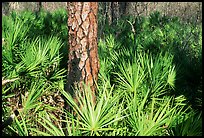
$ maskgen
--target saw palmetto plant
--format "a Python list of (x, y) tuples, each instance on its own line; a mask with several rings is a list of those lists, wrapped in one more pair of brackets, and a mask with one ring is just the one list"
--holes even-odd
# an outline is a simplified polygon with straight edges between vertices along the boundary
[[(2, 58), (3, 62), (2, 67), (2, 75), (4, 78), (2, 79), (3, 91), (2, 90), (3, 97), (3, 101), (2, 105), (5, 114), (4, 121), (12, 115), (14, 111), (18, 110), (20, 114), (16, 117), (14, 117), (11, 126), (7, 126), (4, 132), (5, 136), (8, 133), (13, 133), (17, 135), (36, 135), (33, 133), (29, 130), (33, 123), (38, 122), (34, 120), (37, 116), (38, 109), (43, 110), (41, 109), (54, 110), (51, 106), (56, 106), (55, 101), (56, 103), (58, 99), (55, 97), (60, 97), (59, 91), (55, 89), (59, 87), (58, 85), (64, 78), (65, 69), (59, 69), (61, 57), (59, 50), (62, 45), (61, 40), (57, 37), (51, 36), (48, 38), (43, 37), (39, 37), (31, 39), (27, 37), (31, 25), (26, 18), (12, 14), (12, 18), (10, 17), (3, 17), (3, 29), (2, 33), (4, 40), (2, 47)], [(42, 103), (47, 100), (48, 101), (54, 101), (47, 104)], [(47, 95), (51, 95), (51, 99), (48, 98)]]
[(126, 117), (122, 115), (122, 111), (123, 113), (125, 109), (122, 109), (119, 103), (120, 95), (118, 94), (113, 95), (113, 86), (110, 90), (106, 88), (108, 84), (103, 84), (106, 85), (102, 88), (104, 89), (99, 89), (100, 93), (100, 94), (95, 104), (93, 102), (93, 97), (91, 93), (92, 93), (89, 87), (85, 86), (85, 91), (81, 92), (77, 91), (78, 94), (77, 99), (79, 103), (78, 105), (73, 98), (68, 94), (64, 91), (63, 94), (66, 98), (69, 104), (73, 109), (76, 114), (76, 118), (78, 119), (79, 123), (79, 129), (83, 135), (91, 135), (91, 136), (95, 135), (100, 136), (102, 132), (107, 131), (112, 131), (116, 129), (111, 127), (111, 125), (115, 122), (116, 122), (125, 118)]

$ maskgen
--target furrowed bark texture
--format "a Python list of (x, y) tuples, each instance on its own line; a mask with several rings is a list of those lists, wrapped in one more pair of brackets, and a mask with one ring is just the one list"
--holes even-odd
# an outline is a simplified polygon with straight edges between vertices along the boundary
[(69, 42), (69, 46), (68, 75), (68, 79), (67, 90), (73, 94), (73, 90), (72, 87), (75, 88), (79, 85), (80, 89), (83, 89), (82, 86), (83, 83), (89, 85), (92, 91), (92, 92), (94, 96), (96, 91), (95, 80), (96, 82), (98, 78), (99, 66), (98, 54), (97, 41), (97, 17), (98, 3), (96, 2), (68, 2), (67, 4), (68, 12), (68, 20)]

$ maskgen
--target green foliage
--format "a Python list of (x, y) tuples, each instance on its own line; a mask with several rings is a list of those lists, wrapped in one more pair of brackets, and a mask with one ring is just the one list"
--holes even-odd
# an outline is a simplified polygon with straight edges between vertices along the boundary
[[(18, 103), (14, 103), (16, 107), (20, 112), (19, 117), (15, 118), (15, 122), (4, 131), (4, 134), (12, 133), (18, 135), (36, 135), (33, 129), (40, 129), (40, 126), (33, 127), (33, 124), (36, 124), (39, 112), (43, 109), (47, 111), (54, 110), (48, 105), (43, 104), (41, 100), (40, 100), (42, 96), (46, 95), (46, 93), (54, 93), (56, 88), (59, 88), (60, 83), (64, 81), (66, 69), (60, 67), (60, 63), (62, 58), (62, 54), (60, 54), (60, 50), (62, 47), (62, 40), (59, 35), (39, 36), (36, 34), (31, 36), (29, 35), (37, 32), (32, 32), (35, 27), (33, 27), (37, 19), (36, 15), (31, 12), (24, 12), (20, 14), (14, 12), (9, 16), (3, 16), (2, 33), (3, 40), (2, 49), (2, 74), (5, 79), (19, 78), (19, 79), (11, 83), (6, 84), (3, 89), (2, 93), (3, 95), (2, 100), (4, 101), (2, 106), (4, 110), (3, 120), (6, 120), (13, 112), (11, 108), (11, 104), (9, 107), (8, 105), (13, 103), (8, 103), (8, 98), (15, 99), (19, 95), (20, 99), (17, 99)], [(19, 103), (22, 107), (18, 107)], [(32, 128), (31, 132), (30, 128)]]
[[(36, 123), (36, 119), (38, 118), (38, 114), (40, 111), (41, 110), (53, 110), (51, 107), (43, 105), (43, 103), (39, 101), (39, 98), (50, 88), (45, 85), (43, 81), (39, 81), (41, 82), (33, 82), (28, 90), (24, 96), (22, 92), (21, 95), (21, 100), (20, 98), (18, 102), (21, 103), (23, 108), (21, 108), (17, 109), (19, 113), (18, 118), (16, 115), (14, 118), (14, 122), (9, 127), (12, 133), (16, 134), (20, 136), (28, 136), (32, 134), (34, 134), (32, 130), (31, 132), (31, 127), (32, 129), (36, 128), (35, 129), (39, 127)], [(13, 111), (10, 111), (10, 113), (11, 115)], [(37, 125), (32, 125), (35, 124)]]
[(120, 95), (112, 95), (113, 90), (113, 86), (109, 91), (107, 88), (107, 84), (104, 85), (106, 86), (102, 88), (104, 89), (99, 89), (99, 96), (95, 104), (93, 102), (93, 98), (92, 93), (90, 89), (85, 87), (85, 91), (83, 91), (82, 95), (80, 91), (76, 91), (77, 95), (77, 99), (79, 103), (78, 105), (71, 96), (65, 92), (63, 92), (63, 94), (66, 98), (69, 104), (74, 110), (76, 113), (77, 118), (79, 119), (79, 123), (80, 127), (77, 129), (81, 130), (82, 134), (85, 135), (89, 135), (94, 136), (92, 135), (100, 136), (101, 132), (115, 130), (110, 125), (124, 118), (126, 116), (120, 116), (123, 111), (119, 103)]
[(123, 61), (121, 65), (119, 65), (119, 72), (117, 73), (118, 77), (117, 82), (119, 83), (119, 87), (123, 89), (128, 92), (133, 92), (142, 93), (141, 91), (144, 89), (149, 88), (151, 92), (152, 95), (156, 95), (158, 96), (163, 94), (168, 90), (170, 90), (169, 86), (174, 88), (175, 80), (176, 79), (174, 66), (172, 66), (173, 57), (167, 53), (163, 54), (161, 53), (156, 56), (152, 56), (152, 54), (150, 53), (138, 53), (138, 55), (134, 57), (132, 58), (134, 58), (133, 62), (128, 61), (128, 62)]
[(128, 123), (133, 130), (132, 131), (132, 135), (144, 136), (167, 135), (165, 131), (167, 130), (165, 129), (171, 127), (171, 123), (174, 122), (177, 117), (176, 115), (183, 106), (178, 105), (178, 103), (175, 107), (173, 104), (174, 103), (174, 99), (167, 97), (161, 98), (163, 99), (157, 98), (153, 98), (150, 100), (147, 99), (148, 95), (148, 91), (144, 98), (141, 102), (138, 102), (138, 97), (136, 93), (127, 96), (127, 105), (128, 107), (127, 114), (131, 115), (127, 118)]
[[(194, 108), (202, 107), (200, 104), (202, 99), (201, 96), (202, 90), (200, 89), (202, 85), (201, 78), (202, 60), (201, 55), (202, 57), (202, 45), (200, 42), (202, 39), (200, 33), (202, 33), (202, 28), (188, 24), (181, 23), (178, 18), (172, 18), (164, 16), (163, 17), (158, 13), (153, 13), (149, 18), (145, 17), (138, 17), (134, 20), (126, 16), (123, 20), (119, 20), (118, 24), (114, 27), (108, 27), (104, 29), (105, 33), (105, 40), (101, 39), (99, 42), (99, 52), (101, 68), (99, 76), (99, 82), (109, 81), (110, 85), (114, 84), (117, 91), (123, 92), (127, 95), (132, 93), (128, 100), (123, 100), (130, 102), (134, 96), (133, 94), (137, 95), (137, 104), (140, 105), (148, 92), (147, 104), (147, 108), (151, 109), (148, 105), (151, 105), (152, 98), (156, 97), (162, 100), (157, 101), (158, 105), (163, 99), (165, 104), (160, 107), (158, 106), (155, 110), (161, 110), (166, 109), (164, 105), (168, 104), (171, 107), (172, 115), (176, 112), (181, 112), (184, 114), (179, 114), (176, 118), (182, 118), (187, 110), (179, 110), (179, 109), (184, 109), (184, 107), (178, 107), (174, 109), (173, 105), (177, 103), (177, 97), (173, 98), (171, 96), (178, 96), (178, 99), (181, 95), (186, 98), (185, 108), (189, 106), (189, 103)], [(150, 129), (149, 133), (145, 133), (147, 129), (145, 125), (145, 116), (149, 116), (149, 115), (146, 109), (144, 113), (133, 113), (132, 117), (136, 120), (134, 128), (135, 132), (128, 132), (128, 135), (172, 135), (165, 129), (163, 129), (155, 124), (155, 130), (154, 127)], [(200, 135), (201, 130), (198, 123), (193, 132), (194, 135)], [(138, 131), (138, 117), (141, 117), (141, 131)], [(168, 95), (170, 100), (172, 98), (172, 102), (168, 103), (168, 98), (162, 99), (164, 95)], [(177, 132), (174, 135), (188, 135), (183, 133)], [(191, 115), (195, 109), (189, 109)], [(174, 127), (168, 127), (169, 130), (173, 131)], [(132, 106), (134, 112), (137, 108), (135, 110), (136, 105)], [(176, 119), (167, 122), (175, 122)], [(123, 126), (128, 124), (123, 122)], [(196, 46), (192, 46), (193, 43), (197, 45)], [(124, 104), (125, 108), (128, 104)], [(160, 131), (157, 133), (157, 129)]]
[(172, 132), (173, 134), (171, 135), (177, 136), (181, 136), (179, 135), (186, 136), (201, 136), (202, 134), (202, 116), (201, 118), (202, 112), (191, 112), (187, 114), (181, 119), (179, 120), (181, 121), (176, 121), (176, 123), (175, 127), (173, 127)]

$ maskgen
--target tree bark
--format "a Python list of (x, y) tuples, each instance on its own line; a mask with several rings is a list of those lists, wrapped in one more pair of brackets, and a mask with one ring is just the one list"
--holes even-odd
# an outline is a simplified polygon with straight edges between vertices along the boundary
[(37, 8), (38, 12), (40, 12), (42, 8), (42, 2), (37, 2)]
[(96, 85), (95, 82), (96, 82), (98, 78), (99, 66), (98, 51), (97, 44), (97, 17), (98, 3), (96, 2), (68, 2), (68, 26), (69, 40), (68, 71), (68, 76), (67, 91), (71, 93), (75, 98), (76, 94), (75, 95), (73, 90), (79, 87), (81, 91), (83, 88), (83, 83), (90, 86), (93, 95), (95, 100)]
[(111, 2), (112, 14), (112, 23), (113, 21), (116, 25), (117, 23), (117, 22), (120, 16), (119, 9), (119, 2)]
[(106, 6), (105, 10), (106, 14), (106, 19), (109, 25), (113, 24), (112, 23), (112, 16), (111, 12), (112, 10), (111, 6), (111, 2), (106, 2)]
[(128, 15), (133, 15), (134, 17), (135, 13), (135, 7), (134, 9), (135, 6), (134, 5), (138, 3), (132, 2), (128, 2), (126, 3), (125, 14)]
[(119, 2), (119, 4), (120, 8), (119, 6), (120, 16), (124, 16), (126, 11), (127, 3), (125, 2)]
[(8, 15), (9, 13), (9, 2), (2, 2), (2, 15)]

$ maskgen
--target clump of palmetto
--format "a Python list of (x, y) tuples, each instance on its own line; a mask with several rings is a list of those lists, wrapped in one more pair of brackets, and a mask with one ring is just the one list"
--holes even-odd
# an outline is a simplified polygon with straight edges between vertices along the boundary
[[(57, 37), (51, 36), (47, 38), (45, 37), (35, 37), (31, 39), (27, 36), (31, 25), (28, 20), (26, 20), (14, 14), (12, 16), (15, 15), (14, 19), (12, 20), (11, 16), (4, 16), (3, 19), (3, 25), (2, 33), (4, 40), (2, 47), (2, 75), (7, 79), (2, 79), (2, 85), (6, 85), (2, 89), (2, 99), (3, 101), (2, 106), (4, 113), (4, 120), (5, 120), (12, 115), (14, 111), (18, 111), (19, 115), (15, 117), (13, 123), (4, 130), (4, 134), (11, 133), (18, 135), (36, 135), (36, 132), (32, 131), (32, 129), (39, 129), (43, 127), (39, 125), (31, 125), (37, 123), (36, 119), (41, 115), (41, 111), (45, 110), (60, 117), (62, 113), (60, 112), (63, 108), (63, 100), (60, 94), (57, 89), (64, 78), (65, 69), (61, 69), (59, 68), (61, 56), (59, 53), (59, 50), (62, 46), (61, 40)], [(57, 124), (57, 121), (52, 121)]]

